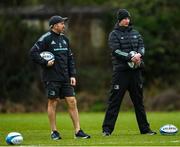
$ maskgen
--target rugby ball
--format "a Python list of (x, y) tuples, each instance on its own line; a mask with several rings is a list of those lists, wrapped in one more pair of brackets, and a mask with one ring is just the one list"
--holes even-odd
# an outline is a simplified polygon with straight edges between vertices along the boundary
[[(128, 62), (128, 66), (131, 68), (137, 68), (139, 66), (137, 65), (133, 62)], [(137, 52), (135, 51), (131, 51), (130, 54), (132, 58)]]
[(52, 53), (47, 51), (44, 51), (40, 53), (40, 56), (47, 61), (54, 60), (55, 59), (53, 54)]
[(22, 143), (23, 142), (23, 138), (21, 134), (17, 132), (12, 132), (8, 134), (6, 138), (6, 143), (10, 145), (18, 145)]
[(167, 124), (163, 126), (162, 126), (159, 131), (160, 131), (160, 134), (165, 135), (173, 135), (177, 133), (178, 132), (178, 128), (175, 126), (171, 124)]

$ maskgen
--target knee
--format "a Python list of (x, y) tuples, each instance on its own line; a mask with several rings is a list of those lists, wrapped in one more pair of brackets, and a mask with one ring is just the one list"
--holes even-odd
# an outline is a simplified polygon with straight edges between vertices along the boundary
[(71, 99), (69, 99), (68, 102), (68, 107), (72, 109), (72, 108), (76, 108), (77, 102), (75, 98)]
[(53, 99), (54, 100), (49, 99), (48, 102), (48, 108), (56, 108), (58, 101), (59, 100)]

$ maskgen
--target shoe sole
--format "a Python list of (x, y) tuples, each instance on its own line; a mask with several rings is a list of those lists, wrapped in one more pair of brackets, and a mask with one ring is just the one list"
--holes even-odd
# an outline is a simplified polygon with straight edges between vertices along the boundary
[(63, 138), (61, 138), (57, 137), (59, 138), (52, 138), (52, 140), (59, 140)]
[(158, 133), (147, 133), (147, 135), (156, 135)]
[(104, 131), (102, 134), (102, 136), (107, 137), (105, 136), (109, 136), (112, 135), (108, 132), (105, 133)]
[(143, 135), (156, 135), (158, 133), (140, 133)]
[(111, 135), (106, 135), (104, 134), (101, 136), (105, 137), (109, 137)]
[(76, 137), (76, 136), (73, 138), (78, 139), (89, 139), (90, 137), (89, 136), (81, 137)]

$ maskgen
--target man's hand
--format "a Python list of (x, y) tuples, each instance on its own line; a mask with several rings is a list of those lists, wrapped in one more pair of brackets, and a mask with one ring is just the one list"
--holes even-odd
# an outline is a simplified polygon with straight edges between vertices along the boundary
[(48, 67), (53, 66), (54, 62), (54, 60), (49, 60), (51, 61), (48, 61), (47, 65)]
[(142, 54), (138, 53), (134, 55), (131, 59), (135, 64), (140, 64), (141, 62), (141, 55)]
[(76, 81), (75, 77), (71, 77), (70, 79), (70, 83), (73, 87), (74, 86), (76, 85)]

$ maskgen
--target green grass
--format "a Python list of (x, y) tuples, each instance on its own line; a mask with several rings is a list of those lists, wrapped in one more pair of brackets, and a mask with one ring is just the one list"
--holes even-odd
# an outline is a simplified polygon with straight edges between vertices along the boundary
[(40, 114), (35, 113), (21, 114), (0, 114), (0, 146), (3, 145), (3, 146), (7, 145), (5, 141), (5, 138), (8, 133), (13, 131), (20, 132), (24, 138), (23, 145), (40, 146), (38, 145), (44, 146), (48, 145), (49, 146), (57, 145), (58, 146), (115, 146), (119, 145), (128, 146), (155, 146), (153, 145), (162, 146), (176, 146), (180, 145), (180, 132), (172, 136), (164, 136), (160, 134), (159, 129), (162, 125), (171, 123), (175, 125), (180, 129), (180, 112), (174, 112), (164, 113), (156, 112), (148, 113), (148, 119), (151, 124), (151, 126), (154, 130), (158, 132), (155, 136), (141, 135), (140, 136), (134, 112), (120, 112), (118, 119), (116, 123), (116, 127), (113, 133), (110, 137), (103, 137), (101, 131), (101, 127), (104, 116), (104, 113), (81, 113), (80, 116), (81, 122), (81, 126), (85, 132), (91, 134), (92, 138), (87, 140), (79, 139), (74, 139), (74, 133), (72, 124), (69, 115), (66, 113), (58, 113), (57, 118), (57, 124), (63, 139), (62, 140), (54, 141), (50, 139), (50, 134), (48, 118), (46, 113)]

